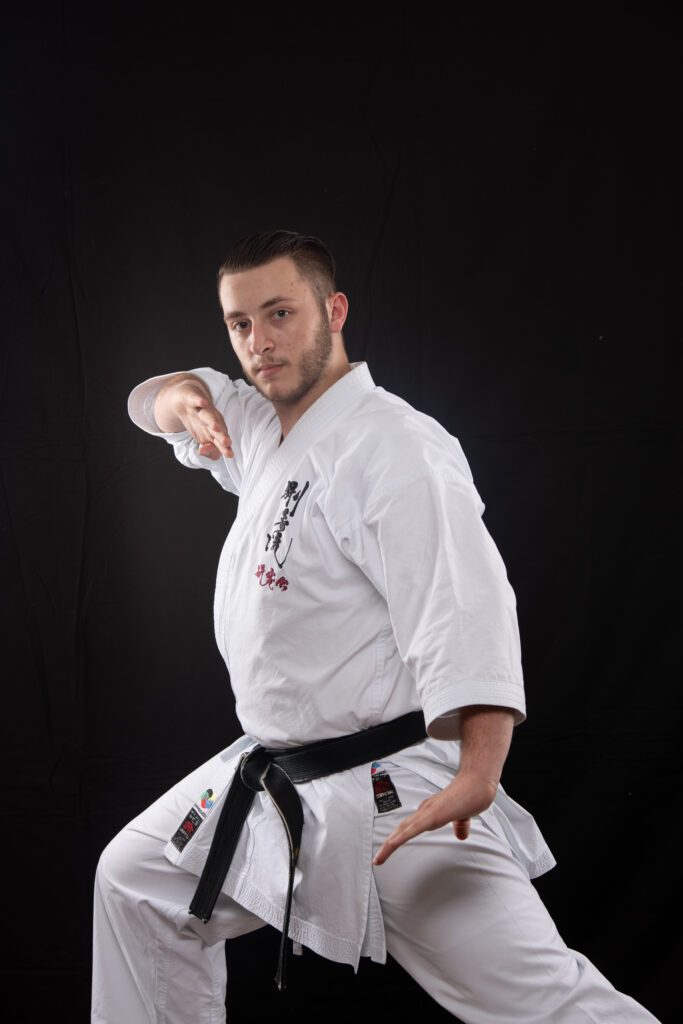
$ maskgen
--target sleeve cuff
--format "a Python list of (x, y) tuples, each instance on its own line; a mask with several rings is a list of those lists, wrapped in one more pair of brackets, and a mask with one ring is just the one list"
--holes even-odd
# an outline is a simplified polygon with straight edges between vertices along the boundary
[(510, 708), (514, 713), (515, 726), (525, 720), (526, 712), (523, 688), (513, 682), (475, 681), (468, 681), (438, 688), (424, 699), (423, 706), (428, 733), (434, 738), (442, 738), (440, 732), (448, 732), (448, 738), (453, 738), (453, 725), (459, 735), (459, 724), (456, 720), (460, 718), (461, 709), (474, 705)]
[(225, 379), (223, 375), (207, 367), (185, 371), (177, 371), (148, 379), (134, 388), (128, 399), (128, 412), (131, 419), (138, 427), (146, 432), (163, 438), (170, 442), (178, 441), (190, 436), (187, 431), (170, 434), (161, 432), (154, 417), (154, 405), (158, 392), (165, 381), (180, 372), (188, 372), (200, 377), (209, 388), (215, 404), (218, 395), (225, 385)]
[(160, 436), (180, 438), (187, 432), (175, 435), (164, 435), (160, 430), (154, 418), (154, 406), (157, 394), (164, 382), (175, 374), (167, 374), (162, 376), (152, 378), (135, 387), (128, 398), (128, 413), (132, 421), (141, 429), (148, 433)]

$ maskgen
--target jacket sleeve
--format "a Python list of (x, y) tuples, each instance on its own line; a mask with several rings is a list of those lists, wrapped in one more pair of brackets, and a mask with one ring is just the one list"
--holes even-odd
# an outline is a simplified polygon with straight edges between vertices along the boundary
[(186, 430), (172, 435), (160, 431), (154, 418), (154, 404), (160, 388), (174, 373), (152, 378), (135, 387), (128, 398), (128, 412), (134, 423), (146, 432), (162, 438), (172, 445), (177, 459), (184, 465), (193, 468), (207, 469), (225, 490), (239, 495), (245, 469), (258, 437), (275, 415), (272, 405), (252, 387), (241, 380), (234, 381), (226, 375), (210, 368), (200, 368), (189, 371), (202, 379), (209, 388), (214, 404), (225, 420), (231, 438), (234, 455), (232, 459), (223, 457), (215, 461), (198, 454), (198, 444)]
[(525, 703), (515, 597), (500, 555), (482, 520), (483, 506), (457, 440), (426, 431), (420, 436), (421, 423), (408, 434), (399, 429), (390, 435), (388, 459), (374, 459), (354, 502), (355, 512), (336, 538), (344, 554), (358, 565), (386, 601), (399, 655), (413, 677), (431, 736), (440, 738), (439, 720), (458, 718), (461, 708), (477, 704), (513, 708), (517, 723), (525, 718)]

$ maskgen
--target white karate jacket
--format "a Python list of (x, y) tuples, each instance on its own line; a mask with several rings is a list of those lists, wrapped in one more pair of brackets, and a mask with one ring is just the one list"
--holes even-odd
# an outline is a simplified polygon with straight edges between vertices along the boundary
[[(189, 433), (165, 435), (183, 465), (209, 469), (222, 487), (240, 496), (238, 512), (220, 557), (215, 598), (215, 626), (218, 645), (227, 664), (245, 737), (226, 750), (195, 804), (196, 835), (180, 851), (170, 842), (166, 855), (185, 869), (200, 874), (221, 800), (240, 754), (255, 740), (269, 746), (291, 746), (350, 733), (422, 708), (431, 733), (438, 735), (439, 718), (456, 716), (463, 706), (478, 704), (512, 707), (521, 722), (525, 711), (515, 600), (499, 554), (481, 519), (483, 508), (459, 443), (436, 422), (375, 385), (365, 364), (359, 364), (315, 401), (280, 445), (280, 425), (272, 405), (250, 386), (209, 369), (192, 370), (206, 382), (229, 430), (236, 458), (214, 461), (200, 457)], [(332, 959), (357, 965), (360, 954), (384, 961), (384, 935), (371, 866), (374, 802), (368, 767), (300, 785), (305, 821), (294, 895), (290, 937)], [(266, 795), (258, 793), (226, 881), (224, 892), (270, 923), (280, 926), (287, 884), (287, 849), (280, 820)], [(502, 791), (482, 817), (534, 877), (555, 863), (532, 818)], [(448, 785), (458, 767), (459, 743), (430, 739), (391, 758), (438, 787)], [(136, 387), (129, 400), (130, 417), (143, 429), (159, 435), (152, 411), (162, 377)]]

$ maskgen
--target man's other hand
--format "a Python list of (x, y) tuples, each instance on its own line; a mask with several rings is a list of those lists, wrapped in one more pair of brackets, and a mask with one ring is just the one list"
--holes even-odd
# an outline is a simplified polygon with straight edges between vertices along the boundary
[(470, 831), (470, 818), (489, 807), (495, 797), (497, 786), (496, 781), (461, 769), (453, 780), (445, 789), (422, 802), (415, 813), (402, 821), (386, 840), (372, 862), (379, 867), (401, 845), (423, 832), (435, 830), (451, 822), (456, 837), (461, 840), (467, 839)]
[(213, 404), (209, 388), (199, 377), (191, 374), (178, 374), (166, 381), (157, 394), (154, 409), (154, 415), (158, 428), (165, 433), (177, 433), (186, 429), (199, 444), (198, 454), (215, 461), (222, 457), (233, 458), (234, 454), (225, 421)]
[[(474, 705), (460, 709), (461, 754), (460, 766), (453, 780), (445, 789), (422, 802), (415, 813), (401, 822), (384, 843), (374, 858), (374, 865), (381, 865), (399, 846), (423, 832), (437, 829), (451, 822), (457, 839), (465, 840), (469, 835), (471, 818), (489, 808), (495, 798), (504, 762), (509, 749), (513, 729), (514, 711), (508, 708), (482, 705)], [(441, 734), (443, 738), (454, 738), (457, 733), (449, 737), (442, 727)], [(455, 719), (447, 714), (444, 721), (454, 723)]]

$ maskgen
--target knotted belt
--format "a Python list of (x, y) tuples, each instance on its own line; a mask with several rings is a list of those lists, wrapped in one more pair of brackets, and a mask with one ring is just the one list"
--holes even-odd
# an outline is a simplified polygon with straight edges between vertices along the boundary
[(289, 848), (289, 879), (275, 981), (280, 989), (285, 987), (286, 958), (285, 954), (291, 910), (294, 875), (300, 847), (303, 825), (303, 808), (295, 785), (350, 769), (391, 755), (426, 738), (423, 712), (412, 712), (390, 722), (342, 737), (316, 742), (293, 748), (268, 748), (258, 745), (242, 756), (225, 799), (203, 870), (189, 910), (191, 914), (206, 922), (210, 919), (233, 857), (240, 833), (256, 793), (265, 789), (276, 808), (284, 826)]

